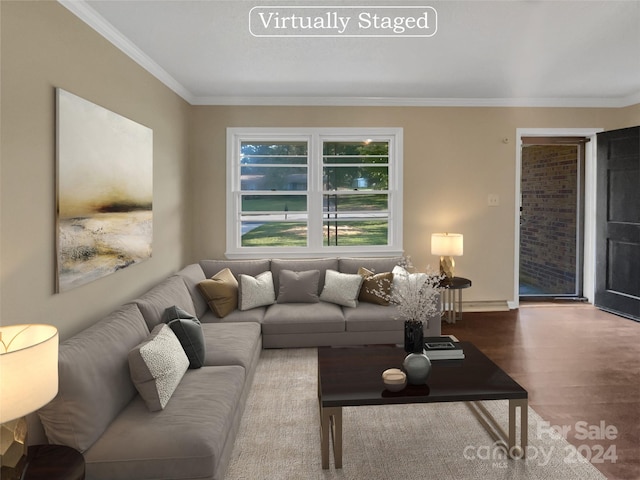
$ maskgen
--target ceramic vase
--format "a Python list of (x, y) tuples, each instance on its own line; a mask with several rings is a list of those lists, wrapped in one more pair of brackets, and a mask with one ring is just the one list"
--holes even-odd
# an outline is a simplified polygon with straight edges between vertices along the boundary
[(421, 321), (413, 320), (406, 320), (404, 324), (404, 348), (406, 353), (422, 353), (424, 348), (423, 342), (424, 340), (423, 325)]
[(405, 357), (403, 364), (403, 368), (406, 373), (408, 383), (414, 385), (425, 385), (431, 372), (431, 363), (428, 357), (422, 353), (411, 353)]

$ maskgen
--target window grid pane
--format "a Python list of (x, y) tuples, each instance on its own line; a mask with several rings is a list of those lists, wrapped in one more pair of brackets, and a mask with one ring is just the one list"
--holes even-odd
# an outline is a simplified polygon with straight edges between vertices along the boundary
[(335, 246), (379, 246), (388, 244), (388, 220), (381, 220), (361, 221), (357, 220), (345, 221), (333, 221), (327, 220), (324, 222), (323, 235), (323, 244), (328, 247)]
[(323, 203), (323, 211), (350, 211), (357, 212), (380, 211), (388, 211), (388, 195), (385, 193), (377, 194), (364, 194), (360, 195), (346, 194), (331, 193), (325, 193)]
[(366, 140), (354, 141), (337, 141), (325, 140), (323, 144), (323, 155), (330, 155), (334, 156), (341, 155), (360, 155), (365, 154), (376, 155), (388, 155), (388, 141), (380, 141), (376, 142), (365, 139)]
[(246, 247), (302, 247), (307, 246), (307, 237), (308, 227), (306, 222), (242, 222), (242, 231), (241, 246)]
[(358, 166), (363, 164), (388, 165), (389, 161), (388, 156), (368, 156), (364, 157), (360, 156), (341, 156), (337, 157), (325, 156), (323, 159), (325, 164), (349, 164), (354, 166)]
[(356, 190), (360, 189), (375, 190), (387, 190), (389, 178), (388, 167), (383, 166), (369, 167), (364, 167), (360, 166), (356, 167), (346, 166), (339, 166), (323, 167), (324, 190)]
[(275, 191), (307, 191), (307, 186), (308, 173), (306, 166), (300, 167), (279, 166), (267, 167), (248, 167), (242, 166), (240, 169), (242, 191), (256, 190)]
[(241, 165), (245, 166), (248, 165), (286, 165), (297, 166), (301, 164), (307, 164), (308, 156), (256, 156), (246, 155), (241, 158)]
[(245, 194), (241, 195), (241, 213), (252, 212), (294, 212), (307, 211), (307, 195), (270, 195), (266, 193), (262, 193), (258, 195), (253, 194), (249, 195)]

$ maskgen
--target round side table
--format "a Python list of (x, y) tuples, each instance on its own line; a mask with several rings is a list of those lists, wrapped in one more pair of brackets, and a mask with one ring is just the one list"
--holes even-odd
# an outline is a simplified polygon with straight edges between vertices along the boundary
[(85, 465), (84, 458), (81, 453), (70, 447), (58, 445), (35, 445), (29, 447), (27, 455), (27, 466), (24, 473), (23, 480), (84, 480), (85, 476)]
[[(473, 282), (469, 279), (462, 277), (454, 277), (452, 278), (445, 278), (440, 282), (440, 286), (443, 290), (441, 297), (442, 301), (442, 306), (443, 318), (449, 323), (454, 323), (462, 318), (462, 289), (470, 288)], [(457, 293), (457, 300), (456, 297), (456, 291)]]

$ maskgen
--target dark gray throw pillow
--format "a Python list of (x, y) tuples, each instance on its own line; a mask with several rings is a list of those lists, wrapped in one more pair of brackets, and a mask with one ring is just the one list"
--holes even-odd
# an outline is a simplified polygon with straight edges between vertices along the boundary
[(189, 360), (189, 369), (196, 369), (203, 366), (205, 357), (205, 347), (202, 329), (200, 321), (194, 316), (177, 306), (173, 306), (165, 309), (162, 320), (170, 327), (180, 342)]

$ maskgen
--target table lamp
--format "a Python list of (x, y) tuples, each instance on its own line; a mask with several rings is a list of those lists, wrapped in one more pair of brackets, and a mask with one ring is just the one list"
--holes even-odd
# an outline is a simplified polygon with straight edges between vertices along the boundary
[(433, 233), (431, 239), (431, 251), (432, 255), (440, 255), (440, 273), (445, 275), (449, 279), (454, 277), (455, 262), (453, 258), (455, 256), (463, 256), (463, 235), (456, 233)]
[(25, 416), (43, 406), (54, 398), (58, 390), (58, 330), (51, 325), (34, 324), (32, 325), (18, 325), (0, 326), (0, 464), (2, 468), (2, 478), (11, 478), (13, 472), (16, 478), (20, 478), (22, 469), (26, 466), (27, 436), (27, 425)]

